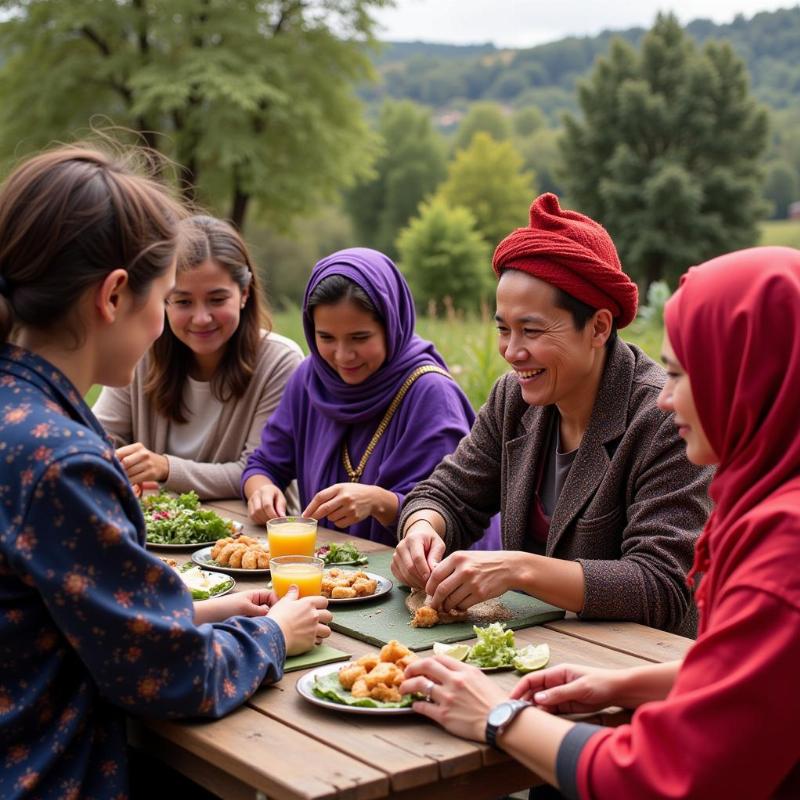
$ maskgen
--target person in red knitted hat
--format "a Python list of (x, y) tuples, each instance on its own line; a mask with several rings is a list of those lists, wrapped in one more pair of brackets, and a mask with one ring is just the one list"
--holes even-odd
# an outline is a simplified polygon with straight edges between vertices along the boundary
[[(624, 273), (613, 240), (599, 223), (577, 212), (561, 209), (557, 196), (545, 193), (531, 204), (529, 226), (515, 230), (496, 247), (492, 266), (498, 278), (496, 318), (500, 353), (513, 369), (497, 381), (469, 434), (426, 480), (406, 496), (399, 519), (400, 540), (391, 566), (395, 575), (410, 586), (425, 590), (430, 605), (443, 612), (459, 611), (515, 588), (585, 618), (634, 621), (690, 636), (696, 630), (696, 614), (685, 579), (692, 562), (693, 545), (709, 513), (707, 488), (712, 469), (692, 465), (667, 413), (657, 409), (656, 399), (665, 379), (664, 370), (636, 347), (620, 340), (616, 332), (634, 319), (637, 306), (637, 285)], [(501, 511), (503, 550), (477, 553), (465, 550), (496, 512)]]

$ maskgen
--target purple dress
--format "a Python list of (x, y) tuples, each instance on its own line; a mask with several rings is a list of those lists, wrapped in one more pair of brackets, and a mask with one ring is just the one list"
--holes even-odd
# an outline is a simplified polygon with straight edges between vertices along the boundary
[[(342, 447), (346, 441), (352, 464), (358, 464), (385, 412), (408, 375), (423, 364), (448, 368), (432, 344), (414, 334), (415, 314), (410, 289), (392, 261), (377, 251), (355, 247), (329, 256), (315, 266), (306, 289), (302, 319), (310, 354), (290, 379), (280, 403), (263, 430), (260, 446), (252, 453), (242, 477), (242, 486), (251, 475), (263, 474), (283, 490), (291, 480), (297, 478), (303, 507), (323, 488), (349, 480), (342, 462)], [(409, 490), (430, 474), (444, 456), (451, 454), (469, 431), (475, 415), (466, 397), (455, 381), (437, 373), (428, 373), (415, 380), (371, 455), (360, 482), (366, 485), (377, 485), (396, 494), (401, 504)], [(359, 385), (347, 385), (317, 352), (308, 298), (321, 280), (332, 275), (341, 275), (357, 283), (369, 296), (383, 322), (386, 336), (387, 358), (382, 366)], [(392, 545), (397, 541), (395, 526), (385, 527), (371, 517), (349, 527), (348, 534)], [(476, 547), (483, 549), (499, 549), (499, 526), (496, 518)]]

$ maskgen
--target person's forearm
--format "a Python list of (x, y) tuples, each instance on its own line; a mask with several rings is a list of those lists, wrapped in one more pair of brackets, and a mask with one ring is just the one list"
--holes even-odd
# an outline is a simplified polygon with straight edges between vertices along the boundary
[(560, 744), (575, 723), (532, 707), (521, 712), (517, 718), (497, 739), (500, 748), (550, 784), (556, 785), (556, 762)]
[(508, 551), (513, 560), (511, 566), (513, 582), (509, 588), (520, 589), (546, 602), (569, 611), (580, 612), (584, 606), (585, 590), (583, 568), (579, 562), (547, 557), (528, 553)]
[(393, 492), (387, 490), (376, 486), (376, 497), (373, 506), (373, 511), (372, 515), (379, 523), (385, 527), (389, 526), (396, 522), (399, 509), (399, 503), (397, 495)]
[(446, 523), (441, 514), (431, 509), (423, 509), (412, 514), (405, 522), (401, 538), (405, 536), (416, 522), (423, 520), (429, 523), (439, 536), (444, 538), (446, 530)]
[(249, 499), (253, 493), (263, 486), (272, 484), (272, 482), (267, 476), (260, 474), (253, 475), (248, 478), (244, 485), (244, 490), (245, 498)]
[(619, 671), (618, 685), (614, 692), (613, 702), (624, 708), (633, 709), (647, 702), (665, 699), (672, 688), (682, 662), (677, 661), (631, 668)]

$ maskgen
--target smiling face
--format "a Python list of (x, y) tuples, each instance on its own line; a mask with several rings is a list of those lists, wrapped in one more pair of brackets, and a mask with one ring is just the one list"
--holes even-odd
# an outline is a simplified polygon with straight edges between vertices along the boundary
[(333, 304), (321, 304), (313, 308), (313, 319), (315, 331), (315, 342), (320, 355), (337, 373), (345, 383), (354, 385), (361, 383), (380, 368), (386, 359), (386, 343), (384, 326), (373, 316), (348, 298)]
[(178, 272), (174, 289), (167, 302), (167, 319), (173, 334), (193, 352), (201, 373), (198, 377), (202, 380), (209, 380), (224, 354), (226, 345), (239, 326), (241, 309), (247, 301), (248, 289), (243, 292), (227, 270), (211, 259), (195, 267)]
[(552, 285), (519, 270), (507, 270), (502, 275), (497, 286), (497, 311), (495, 316), (498, 328), (500, 353), (516, 372), (525, 402), (534, 406), (584, 404), (587, 386), (596, 386), (595, 380), (604, 365), (604, 346), (611, 329), (611, 317), (608, 311), (597, 311), (582, 330), (576, 330), (572, 313), (555, 305), (556, 291)]
[(687, 457), (693, 463), (699, 465), (717, 464), (719, 459), (708, 439), (701, 424), (691, 387), (690, 378), (678, 361), (665, 330), (662, 348), (662, 359), (667, 371), (667, 381), (658, 398), (658, 406), (664, 411), (674, 413), (673, 421), (678, 429), (679, 436), (685, 440)]

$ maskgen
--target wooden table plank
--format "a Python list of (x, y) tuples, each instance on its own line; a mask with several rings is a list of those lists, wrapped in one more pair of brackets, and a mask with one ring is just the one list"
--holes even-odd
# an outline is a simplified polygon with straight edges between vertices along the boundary
[(144, 727), (183, 750), (232, 776), (237, 781), (272, 796), (288, 800), (325, 800), (329, 798), (348, 798), (352, 800), (368, 800), (385, 796), (389, 789), (389, 782), (385, 774), (326, 745), (248, 707), (242, 707), (222, 719), (211, 722), (176, 722), (149, 720), (141, 723)]
[(658, 663), (682, 659), (693, 643), (690, 639), (635, 623), (623, 622), (581, 621), (576, 619), (565, 619), (544, 624), (548, 629), (560, 632), (588, 642), (593, 642), (611, 650), (635, 656), (649, 662)]

